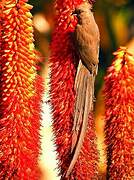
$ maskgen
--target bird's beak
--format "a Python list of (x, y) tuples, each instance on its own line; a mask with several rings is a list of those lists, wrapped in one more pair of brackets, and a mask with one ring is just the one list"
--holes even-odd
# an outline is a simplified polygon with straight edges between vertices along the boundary
[(72, 13), (73, 16), (77, 16), (77, 13), (76, 8)]

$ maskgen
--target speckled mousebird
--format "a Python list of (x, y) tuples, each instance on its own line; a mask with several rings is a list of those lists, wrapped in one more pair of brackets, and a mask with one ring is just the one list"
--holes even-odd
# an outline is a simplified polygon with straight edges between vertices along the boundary
[(99, 30), (94, 18), (92, 11), (92, 5), (90, 4), (86, 1), (85, 1), (80, 5), (78, 6), (72, 14), (72, 15), (76, 15), (78, 22), (76, 26), (75, 30), (72, 35), (75, 47), (80, 59), (76, 74), (75, 83), (76, 99), (74, 113), (74, 118), (72, 141), (71, 154), (72, 152), (72, 160), (69, 166), (66, 174), (65, 177), (68, 178), (72, 171), (78, 158), (85, 137), (88, 124), (88, 120), (89, 114), (93, 109), (94, 89), (94, 85), (95, 77), (97, 73), (99, 60), (99, 47), (100, 37)]

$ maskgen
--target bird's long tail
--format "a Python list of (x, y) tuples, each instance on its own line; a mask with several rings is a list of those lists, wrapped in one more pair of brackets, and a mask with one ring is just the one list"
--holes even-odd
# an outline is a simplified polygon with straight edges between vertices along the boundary
[(83, 65), (81, 61), (79, 63), (78, 70), (76, 75), (75, 84), (76, 96), (76, 100), (74, 112), (74, 122), (73, 126), (72, 143), (71, 151), (72, 155), (72, 160), (70, 164), (66, 174), (66, 178), (70, 175), (74, 167), (80, 153), (87, 130), (89, 113), (92, 111), (93, 107), (94, 90), (94, 86), (95, 76), (89, 72), (87, 68)]

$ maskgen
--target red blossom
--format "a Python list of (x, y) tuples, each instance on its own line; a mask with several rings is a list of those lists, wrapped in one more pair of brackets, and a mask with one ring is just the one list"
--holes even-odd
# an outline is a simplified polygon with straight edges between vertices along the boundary
[(125, 179), (129, 180), (133, 179), (134, 175), (134, 153), (133, 149), (134, 145), (134, 56), (131, 55), (126, 48), (122, 47), (117, 50), (114, 54), (115, 58), (111, 66), (108, 70), (107, 74), (105, 78), (105, 94), (106, 114), (105, 112), (106, 120), (106, 124), (105, 128), (106, 136), (107, 151), (108, 159), (108, 163), (107, 161), (108, 166), (107, 171), (108, 169), (107, 175), (111, 180), (120, 179)]
[(37, 163), (40, 149), (39, 129), (40, 127), (40, 106), (42, 89), (42, 79), (37, 75), (36, 70), (36, 65), (37, 61), (35, 51), (34, 53), (33, 37), (32, 16), (30, 12), (31, 6), (27, 4), (27, 0), (18, 0), (16, 3), (16, 0), (3, 0), (0, 4), (2, 7), (2, 17), (0, 20), (1, 25), (2, 24), (1, 38), (0, 42), (1, 44), (0, 75), (0, 136), (0, 179), (38, 179), (40, 175)]
[[(73, 114), (75, 99), (74, 83), (75, 79), (76, 71), (79, 59), (76, 54), (76, 50), (72, 41), (71, 32), (73, 32), (76, 24), (77, 20), (72, 18), (71, 14), (74, 8), (84, 1), (80, 0), (57, 0), (55, 4), (56, 9), (56, 13), (57, 13), (55, 18), (56, 22), (55, 30), (53, 34), (51, 45), (51, 55), (50, 60), (51, 64), (51, 97), (53, 120), (53, 127), (55, 135), (56, 136), (55, 141), (57, 148), (59, 163), (60, 175), (63, 177), (67, 170), (70, 164), (71, 158), (72, 160), (71, 153), (72, 134), (73, 118)], [(70, 179), (89, 180), (96, 177), (97, 167), (96, 163), (97, 161), (97, 153), (95, 143), (95, 135), (93, 125), (93, 118), (89, 118), (89, 125), (86, 137), (78, 159), (76, 163), (72, 173)]]

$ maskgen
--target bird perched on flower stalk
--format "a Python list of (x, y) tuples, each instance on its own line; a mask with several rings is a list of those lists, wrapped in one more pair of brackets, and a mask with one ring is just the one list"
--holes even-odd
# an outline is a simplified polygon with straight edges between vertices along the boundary
[(78, 56), (80, 57), (80, 61), (77, 70), (75, 81), (76, 100), (75, 104), (74, 117), (73, 131), (72, 140), (72, 144), (71, 151), (73, 155), (73, 157), (67, 172), (66, 177), (68, 177), (72, 170), (76, 162), (82, 147), (83, 143), (86, 133), (87, 130), (89, 113), (91, 113), (93, 109), (94, 89), (94, 85), (95, 77), (97, 73), (99, 59), (99, 43), (100, 39), (99, 30), (94, 18), (92, 11), (92, 5), (85, 1), (80, 5), (77, 7), (73, 13), (73, 15), (76, 15), (78, 22), (76, 26), (75, 31), (72, 33), (75, 46), (75, 47), (78, 51)]
[[(97, 31), (99, 35), (99, 33), (95, 23), (92, 15), (91, 8), (93, 1), (87, 2), (89, 1), (77, 0), (56, 0), (56, 15), (55, 20), (56, 24), (52, 39), (51, 46), (51, 54), (50, 58), (51, 66), (51, 99), (53, 119), (53, 128), (55, 135), (55, 143), (57, 148), (59, 163), (60, 174), (62, 180), (68, 179), (72, 180), (76, 179), (81, 180), (86, 180), (93, 179), (97, 178), (97, 163), (98, 155), (95, 142), (96, 138), (95, 139), (94, 123), (92, 115), (93, 103), (93, 99), (94, 83), (95, 75), (97, 71), (98, 57), (98, 48), (99, 40), (95, 43), (93, 37), (94, 36), (96, 42)], [(81, 11), (85, 11), (79, 13), (79, 7)], [(93, 49), (91, 49), (91, 42), (93, 46)], [(81, 53), (83, 48), (83, 58)], [(81, 116), (79, 112), (81, 108)], [(82, 24), (80, 23), (82, 18)], [(81, 29), (80, 33), (79, 31), (80, 27)], [(82, 87), (84, 82), (84, 88)], [(82, 106), (84, 107), (80, 106), (80, 102)], [(81, 33), (85, 31), (85, 33)], [(95, 29), (96, 33), (94, 31)]]

